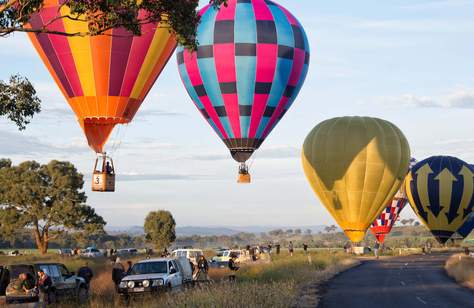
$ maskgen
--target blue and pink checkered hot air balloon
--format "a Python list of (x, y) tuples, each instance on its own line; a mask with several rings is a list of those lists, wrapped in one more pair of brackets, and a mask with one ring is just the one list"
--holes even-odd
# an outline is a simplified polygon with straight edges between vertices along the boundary
[(177, 54), (180, 75), (188, 93), (201, 113), (229, 149), (233, 158), (241, 164), (239, 182), (251, 182), (245, 163), (258, 148), (291, 106), (303, 85), (308, 69), (310, 57), (309, 44), (303, 27), (289, 11), (272, 1), (260, 0), (229, 0), (227, 6), (217, 10), (211, 4), (200, 10), (201, 22), (197, 30), (198, 52), (191, 52), (180, 47)]

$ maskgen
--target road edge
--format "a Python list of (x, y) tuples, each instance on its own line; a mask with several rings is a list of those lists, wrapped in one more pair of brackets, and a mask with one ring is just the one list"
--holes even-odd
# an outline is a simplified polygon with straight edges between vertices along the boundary
[(364, 262), (356, 258), (349, 258), (344, 260), (338, 264), (331, 265), (325, 269), (319, 272), (313, 281), (309, 283), (302, 285), (299, 289), (298, 294), (292, 307), (295, 308), (318, 307), (321, 299), (324, 292), (325, 287), (324, 287), (327, 283), (338, 275), (344, 272), (357, 267), (363, 264)]

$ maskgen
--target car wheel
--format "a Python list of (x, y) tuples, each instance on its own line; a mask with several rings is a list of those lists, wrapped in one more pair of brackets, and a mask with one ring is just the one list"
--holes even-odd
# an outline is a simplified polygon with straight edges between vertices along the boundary
[(89, 296), (87, 288), (86, 288), (83, 286), (81, 286), (78, 291), (77, 298), (79, 302), (79, 303), (83, 304), (87, 302)]

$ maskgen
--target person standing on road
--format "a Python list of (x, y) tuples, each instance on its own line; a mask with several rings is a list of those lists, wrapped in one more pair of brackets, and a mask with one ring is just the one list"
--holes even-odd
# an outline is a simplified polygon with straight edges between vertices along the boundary
[(379, 259), (379, 253), (380, 245), (378, 241), (376, 241), (374, 245), (374, 254), (377, 259)]
[(350, 254), (351, 252), (351, 244), (350, 242), (346, 242), (344, 246), (344, 249), (347, 254)]
[(432, 244), (430, 240), (428, 240), (426, 244), (426, 250), (428, 254), (431, 254)]
[(112, 279), (115, 285), (117, 291), (119, 285), (121, 281), (124, 276), (125, 271), (123, 266), (120, 261), (121, 261), (119, 257), (116, 258), (118, 259), (116, 259), (112, 269)]
[(305, 243), (303, 243), (303, 247), (304, 253), (306, 256), (308, 253), (308, 245), (305, 241)]
[(290, 241), (288, 247), (288, 251), (289, 249), (290, 256), (293, 256), (294, 248), (292, 241)]
[(84, 262), (86, 263), (78, 270), (78, 276), (83, 278), (85, 281), (88, 288), (89, 288), (90, 284), (91, 281), (94, 275), (93, 276), (93, 272), (91, 269), (88, 265), (88, 262)]

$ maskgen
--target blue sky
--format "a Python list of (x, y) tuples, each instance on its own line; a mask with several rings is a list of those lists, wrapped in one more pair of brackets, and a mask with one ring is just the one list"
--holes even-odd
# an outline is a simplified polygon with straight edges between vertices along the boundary
[[(253, 185), (245, 186), (235, 184), (236, 164), (230, 157), (226, 148), (195, 108), (179, 79), (176, 62), (173, 57), (140, 110), (133, 123), (116, 131), (109, 144), (114, 147), (113, 156), (122, 180), (117, 183), (117, 193), (99, 194), (90, 192), (89, 175), (93, 167), (94, 155), (88, 148), (81, 130), (67, 104), (26, 37), (20, 33), (0, 40), (0, 80), (14, 73), (25, 75), (35, 84), (43, 101), (43, 111), (24, 132), (18, 132), (10, 122), (0, 119), (0, 157), (11, 157), (16, 163), (31, 158), (45, 163), (52, 159), (71, 160), (87, 177), (86, 188), (90, 204), (113, 226), (141, 225), (148, 211), (159, 209), (171, 210), (179, 225), (219, 226), (274, 225), (314, 225), (335, 223), (313, 194), (305, 180), (299, 158), (300, 148), (308, 131), (321, 121), (335, 116), (352, 115), (377, 116), (391, 121), (401, 128), (409, 140), (413, 155), (420, 159), (439, 154), (453, 155), (474, 163), (474, 60), (474, 2), (470, 0), (402, 1), (372, 1), (280, 0), (281, 4), (290, 10), (304, 25), (311, 44), (312, 60), (307, 80), (296, 102), (256, 155), (252, 165)], [(412, 216), (408, 207), (402, 216)]]

